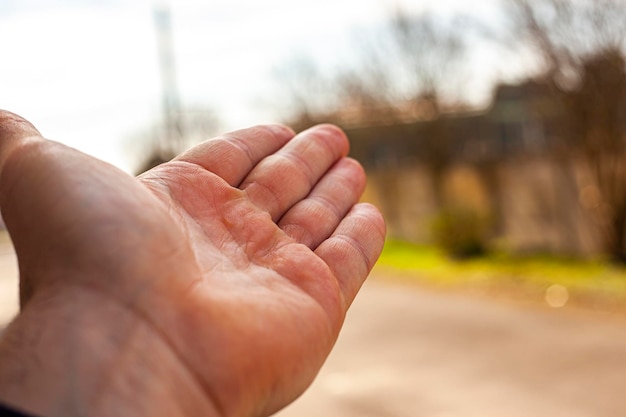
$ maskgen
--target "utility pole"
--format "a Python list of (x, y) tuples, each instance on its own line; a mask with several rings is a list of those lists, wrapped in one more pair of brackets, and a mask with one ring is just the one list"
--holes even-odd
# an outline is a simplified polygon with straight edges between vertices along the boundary
[(160, 2), (155, 5), (154, 11), (154, 15), (157, 37), (159, 58), (162, 80), (162, 89), (164, 134), (160, 141), (161, 149), (166, 152), (180, 152), (184, 144), (185, 133), (181, 107), (176, 80), (176, 73), (170, 9), (168, 4), (164, 2)]

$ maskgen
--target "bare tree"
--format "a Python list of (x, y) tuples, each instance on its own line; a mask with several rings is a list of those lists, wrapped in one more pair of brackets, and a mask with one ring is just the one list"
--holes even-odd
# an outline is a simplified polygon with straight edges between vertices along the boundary
[(368, 28), (355, 32), (353, 59), (339, 64), (333, 75), (325, 75), (311, 58), (297, 57), (278, 72), (282, 88), (288, 91), (288, 103), (293, 112), (305, 119), (316, 120), (329, 117), (343, 124), (369, 124), (386, 123), (390, 121), (436, 119), (449, 97), (461, 85), (460, 67), (465, 51), (461, 20), (445, 21), (431, 14), (413, 15), (399, 8), (382, 28)]
[(336, 113), (338, 108), (336, 91), (333, 84), (320, 68), (312, 57), (304, 55), (297, 55), (281, 67), (276, 69), (274, 74), (278, 87), (279, 98), (273, 102), (268, 104), (278, 108), (281, 113), (286, 115), (284, 121), (297, 131), (302, 130), (320, 122), (331, 122), (336, 121)]
[(141, 173), (155, 166), (168, 161), (183, 150), (201, 141), (209, 138), (218, 131), (220, 124), (219, 116), (210, 108), (206, 106), (194, 106), (176, 114), (177, 123), (185, 134), (173, 142), (166, 129), (158, 122), (131, 137), (142, 158), (137, 173)]
[(454, 144), (446, 120), (442, 115), (445, 110), (445, 96), (449, 87), (454, 85), (461, 79), (458, 65), (465, 52), (465, 46), (462, 40), (463, 34), (456, 28), (449, 26), (431, 14), (413, 15), (398, 9), (390, 21), (390, 53), (395, 54), (398, 64), (398, 74), (394, 74), (403, 86), (404, 97), (400, 95), (400, 102), (407, 98), (413, 115), (427, 121), (423, 135), (420, 139), (420, 149), (424, 156), (423, 160), (429, 168), (433, 185), (435, 203), (439, 208), (445, 204), (441, 192), (443, 188), (443, 178), (453, 156)]
[(597, 196), (594, 203), (588, 207), (600, 231), (604, 249), (615, 261), (626, 263), (626, 157), (624, 143), (626, 136), (626, 80), (624, 50), (626, 43), (626, 4), (621, 0), (544, 0), (540, 2), (528, 0), (508, 0), (514, 28), (522, 45), (531, 49), (539, 60), (541, 72), (538, 76), (550, 85), (561, 111), (561, 135), (564, 140), (561, 146), (567, 155), (559, 154), (562, 168), (571, 170), (573, 160), (583, 160), (592, 174), (593, 182), (590, 186)]
[(457, 73), (458, 65), (464, 54), (463, 32), (448, 26), (431, 14), (412, 15), (402, 10), (398, 10), (391, 19), (390, 27), (392, 46), (392, 51), (396, 53), (396, 58), (399, 63), (400, 79), (408, 83), (405, 89), (410, 95), (411, 99), (428, 100), (432, 103), (434, 114), (433, 116), (437, 116), (442, 93), (450, 85), (454, 85), (460, 78)]
[(451, 93), (459, 91), (458, 87), (462, 78), (460, 69), (466, 46), (463, 41), (463, 28), (459, 23), (462, 19), (448, 22), (430, 13), (415, 15), (399, 8), (390, 18), (383, 29), (359, 35), (361, 59), (357, 60), (355, 65), (341, 73), (335, 80), (335, 84), (340, 92), (341, 102), (353, 108), (360, 108), (366, 122), (393, 122), (436, 119), (449, 102), (459, 99)]
[(596, 56), (588, 58), (583, 67), (583, 78), (579, 87), (571, 95), (567, 110), (571, 118), (571, 136), (584, 158), (591, 172), (599, 198), (597, 202), (589, 207), (599, 227), (603, 241), (604, 249), (613, 259), (626, 264), (626, 98), (626, 61), (621, 51), (614, 50), (598, 51)]
[(535, 52), (542, 63), (544, 77), (554, 82), (561, 89), (571, 89), (581, 81), (585, 63), (589, 57), (595, 56), (603, 51), (624, 50), (626, 37), (626, 4), (621, 0), (544, 0), (540, 1), (524, 0), (508, 0), (509, 9), (516, 38)]

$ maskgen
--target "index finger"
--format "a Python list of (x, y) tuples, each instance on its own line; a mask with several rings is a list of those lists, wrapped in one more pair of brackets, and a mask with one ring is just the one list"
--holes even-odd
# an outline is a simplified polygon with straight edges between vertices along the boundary
[(277, 151), (295, 136), (294, 132), (286, 126), (278, 125), (262, 125), (232, 132), (204, 142), (191, 148), (175, 158), (174, 161), (181, 161), (195, 164), (219, 176), (232, 186), (237, 187), (246, 176), (261, 160)]

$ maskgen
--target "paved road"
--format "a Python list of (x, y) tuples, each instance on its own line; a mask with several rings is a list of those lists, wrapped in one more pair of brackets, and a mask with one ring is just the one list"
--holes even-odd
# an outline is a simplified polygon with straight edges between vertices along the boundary
[[(384, 282), (374, 277), (365, 286), (351, 310), (339, 341), (310, 391), (276, 417), (610, 417), (626, 416), (626, 318), (562, 310), (515, 305), (467, 295), (443, 293)], [(6, 322), (16, 311), (17, 305), (15, 257), (0, 246), (0, 323)]]

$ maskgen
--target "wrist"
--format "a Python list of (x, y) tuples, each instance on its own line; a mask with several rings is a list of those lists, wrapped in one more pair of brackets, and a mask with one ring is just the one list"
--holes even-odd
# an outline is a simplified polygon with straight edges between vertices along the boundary
[(0, 401), (15, 407), (42, 417), (71, 416), (104, 416), (131, 415), (170, 416), (218, 416), (217, 411), (211, 399), (172, 348), (151, 325), (127, 308), (103, 295), (88, 290), (64, 288), (58, 297), (53, 294), (36, 294), (28, 303), (22, 312), (8, 327), (0, 339)]

